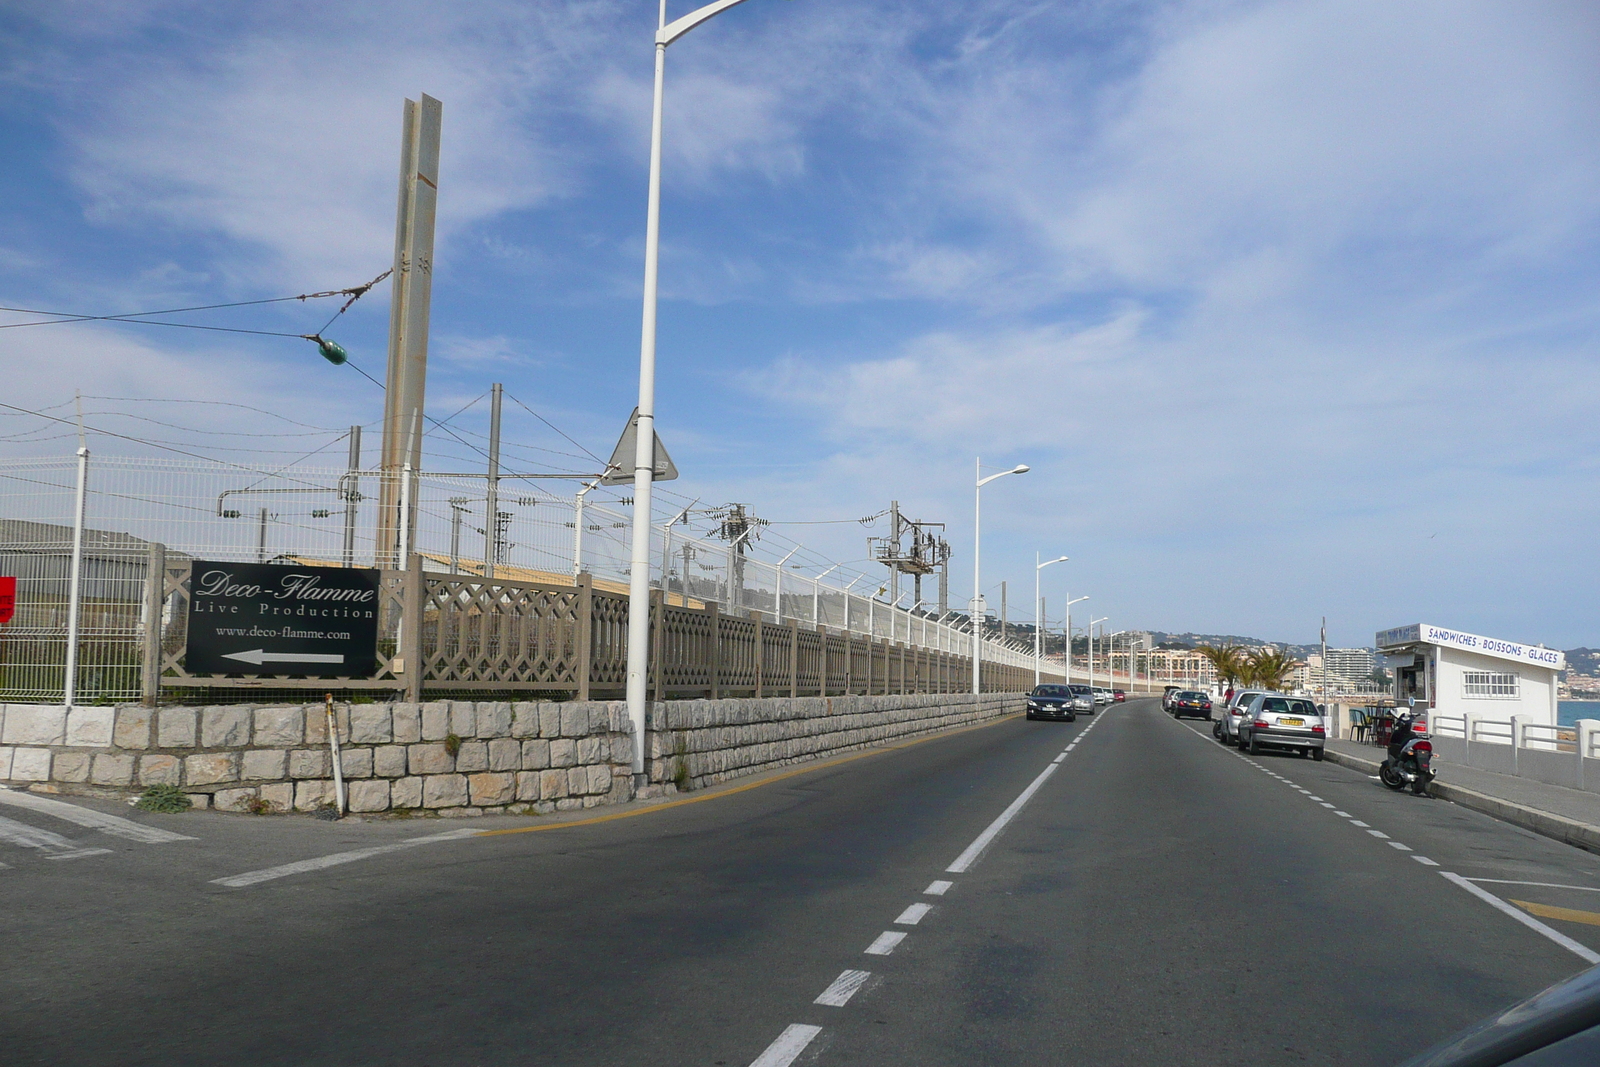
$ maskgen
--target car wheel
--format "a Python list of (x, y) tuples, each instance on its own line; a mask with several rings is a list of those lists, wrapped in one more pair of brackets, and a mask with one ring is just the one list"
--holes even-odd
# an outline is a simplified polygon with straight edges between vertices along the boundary
[(1323, 749), (1311, 749), (1312, 758), (1316, 761), (1320, 762), (1325, 760), (1325, 753)]
[(1261, 750), (1260, 744), (1253, 733), (1248, 744), (1247, 750), (1250, 754), (1255, 755), (1259, 754)]
[(1076, 722), (1076, 715), (1069, 713), (1066, 718), (1066, 722)]
[(1029, 722), (1035, 720), (1035, 715), (1032, 711), (1026, 713), (1026, 718)]

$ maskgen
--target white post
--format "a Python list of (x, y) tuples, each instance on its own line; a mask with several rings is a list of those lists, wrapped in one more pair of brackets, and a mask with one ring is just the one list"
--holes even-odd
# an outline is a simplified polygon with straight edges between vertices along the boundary
[(575, 579), (582, 572), (582, 553), (583, 537), (585, 522), (583, 516), (587, 494), (600, 484), (597, 480), (583, 486), (576, 495), (575, 502), (574, 543), (572, 572)]
[(74, 516), (72, 553), (70, 565), (68, 622), (63, 701), (66, 706), (72, 707), (76, 702), (81, 620), (83, 544), (89, 451), (85, 444), (77, 450), (78, 461)]
[(981, 553), (981, 490), (983, 482), (981, 471), (981, 457), (975, 463), (976, 474), (974, 540), (974, 587), (970, 610), (972, 626), (972, 693), (977, 696), (981, 691), (981, 631), (982, 625), (979, 613), (983, 608), (980, 575)]
[[(626, 679), (626, 699), (633, 741), (632, 768), (635, 775), (644, 773), (646, 694), (649, 646), (649, 575), (651, 512), (654, 469), (654, 416), (663, 94), (666, 41), (656, 41), (649, 172), (637, 431), (634, 478), (634, 502), (629, 590), (629, 616)], [(658, 29), (666, 27), (665, 0), (661, 0)]]
[(782, 591), (784, 568), (791, 557), (800, 549), (798, 545), (781, 559), (777, 568), (777, 574), (775, 582), (775, 621), (782, 623)]
[(409, 569), (408, 559), (412, 550), (411, 525), (409, 519), (412, 496), (413, 468), (408, 461), (402, 468), (402, 483), (400, 489), (401, 522), (399, 532), (399, 554), (401, 562), (401, 569)]
[(491, 419), (486, 494), (487, 524), (489, 548), (485, 556), (483, 573), (486, 579), (493, 579), (502, 541), (499, 508), (500, 431), (503, 387), (501, 383), (492, 383)]

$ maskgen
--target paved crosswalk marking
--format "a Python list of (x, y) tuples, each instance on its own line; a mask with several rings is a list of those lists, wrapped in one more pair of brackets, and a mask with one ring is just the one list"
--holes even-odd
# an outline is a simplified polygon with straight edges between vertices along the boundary
[(110, 853), (111, 849), (99, 848), (86, 848), (63, 836), (0, 816), (0, 841), (27, 848), (38, 849), (50, 860), (70, 860), (98, 854)]
[(20, 791), (0, 789), (0, 804), (29, 810), (81, 826), (98, 830), (107, 834), (142, 843), (153, 844), (196, 839), (189, 836), (150, 826), (89, 808)]

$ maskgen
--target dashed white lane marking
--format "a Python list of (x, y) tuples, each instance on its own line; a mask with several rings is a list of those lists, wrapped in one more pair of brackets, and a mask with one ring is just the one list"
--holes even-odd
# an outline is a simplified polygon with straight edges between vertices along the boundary
[(935, 880), (923, 891), (925, 895), (944, 896), (953, 886), (953, 882), (946, 880)]
[(210, 883), (232, 888), (242, 888), (293, 875), (326, 868), (423, 845), (475, 836), (481, 832), (475, 829), (460, 829), (405, 840), (387, 845), (349, 851), (212, 880)]
[(1354, 817), (1350, 813), (1340, 810), (1335, 809), (1335, 814), (1341, 817), (1349, 819)]
[(761, 1055), (751, 1063), (749, 1067), (789, 1067), (815, 1038), (821, 1033), (822, 1027), (803, 1024), (790, 1024)]
[(885, 931), (878, 936), (864, 952), (864, 954), (883, 956), (888, 956), (907, 937), (906, 933), (897, 931)]
[(893, 921), (899, 925), (917, 925), (932, 909), (932, 905), (925, 903), (914, 903), (905, 908), (901, 914)]
[(69, 803), (15, 790), (0, 789), (0, 804), (26, 809), (81, 826), (92, 828), (111, 835), (143, 843), (151, 844), (190, 840), (195, 838)]
[(1390, 836), (1379, 830), (1369, 828), (1367, 831), (1368, 834), (1382, 840), (1388, 840)]
[(872, 976), (871, 972), (860, 970), (844, 970), (812, 1003), (825, 1006), (844, 1007)]
[(1062, 753), (1053, 759), (1051, 763), (1057, 764), (1061, 763), (1066, 757), (1067, 753)]
[(1437, 867), (1439, 864), (1427, 857), (1414, 854), (1411, 858), (1426, 866)]
[(109, 853), (111, 849), (101, 848), (86, 848), (66, 837), (13, 820), (0, 817), (0, 841), (27, 848), (38, 849), (50, 860), (69, 860)]
[(1052, 762), (1022, 792), (946, 869), (946, 873), (965, 873), (976, 861), (983, 851), (1015, 817), (1044, 783), (1055, 771), (1059, 765)]
[(1325, 801), (1321, 801), (1321, 806), (1328, 809), (1334, 809), (1335, 805)]
[(1362, 828), (1368, 828), (1370, 825), (1360, 820), (1352, 819), (1352, 825)]
[(1408, 852), (1413, 851), (1410, 847), (1400, 842), (1389, 839), (1388, 843), (1391, 847), (1400, 851), (1404, 851)]
[(1474, 884), (1470, 880), (1452, 872), (1441, 872), (1441, 876), (1521, 923), (1553, 941), (1591, 964), (1600, 964), (1600, 954), (1543, 923), (1505, 901)]
[(1323, 798), (1313, 795), (1308, 794), (1308, 798), (1313, 801), (1319, 802), (1323, 802)]

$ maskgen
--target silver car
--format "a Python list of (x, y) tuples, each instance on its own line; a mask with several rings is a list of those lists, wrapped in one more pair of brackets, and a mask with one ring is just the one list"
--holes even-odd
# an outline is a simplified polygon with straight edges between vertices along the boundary
[(1319, 761), (1324, 759), (1326, 726), (1316, 704), (1312, 700), (1279, 694), (1258, 694), (1244, 705), (1245, 712), (1238, 725), (1240, 747), (1254, 754), (1268, 748), (1291, 751), (1303, 756), (1308, 755)]
[(1213, 724), (1213, 733), (1215, 738), (1226, 745), (1239, 745), (1239, 725), (1246, 711), (1246, 706), (1253, 697), (1263, 695), (1261, 691), (1244, 690), (1235, 693), (1230, 702), (1225, 705)]

